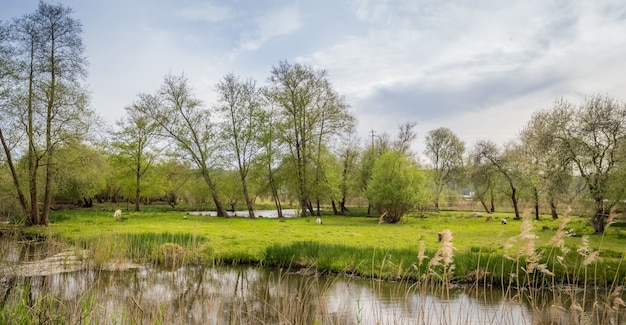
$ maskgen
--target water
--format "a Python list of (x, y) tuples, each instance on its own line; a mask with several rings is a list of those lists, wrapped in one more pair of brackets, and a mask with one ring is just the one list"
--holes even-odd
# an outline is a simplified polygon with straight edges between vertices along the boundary
[[(277, 218), (278, 214), (276, 210), (255, 210), (254, 212), (256, 217), (263, 218)], [(217, 211), (192, 211), (187, 213), (191, 215), (212, 216), (217, 216)], [(227, 211), (228, 215), (232, 217), (248, 217), (248, 211)], [(287, 217), (287, 218), (296, 216), (299, 210), (293, 209), (282, 209), (283, 217)]]
[[(155, 323), (172, 324), (581, 324), (603, 324), (607, 318), (597, 321), (590, 315), (581, 317), (570, 311), (568, 303), (545, 301), (532, 308), (526, 299), (514, 299), (518, 292), (505, 293), (501, 289), (479, 288), (455, 288), (448, 291), (438, 286), (418, 286), (413, 283), (380, 281), (356, 278), (343, 275), (321, 276), (310, 270), (295, 272), (251, 266), (188, 266), (175, 269), (165, 269), (142, 265), (126, 264), (95, 269), (88, 260), (81, 257), (82, 252), (53, 251), (47, 255), (37, 249), (26, 249), (17, 254), (4, 254), (5, 260), (0, 270), (2, 307), (21, 300), (34, 307), (45, 297), (54, 298), (40, 308), (48, 313), (63, 315), (65, 323), (79, 322), (101, 324)], [(618, 310), (608, 319), (615, 324), (623, 323), (625, 314)]]

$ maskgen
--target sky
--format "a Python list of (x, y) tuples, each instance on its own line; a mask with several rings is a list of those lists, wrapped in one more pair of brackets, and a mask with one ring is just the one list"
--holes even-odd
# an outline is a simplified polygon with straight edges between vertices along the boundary
[[(88, 83), (94, 109), (111, 125), (123, 116), (125, 106), (131, 105), (140, 93), (151, 93), (157, 90), (166, 74), (186, 75), (196, 94), (210, 108), (216, 101), (215, 84), (228, 73), (257, 80), (258, 85), (265, 85), (271, 69), (281, 61), (297, 62), (326, 70), (335, 89), (344, 96), (358, 122), (357, 133), (364, 143), (370, 140), (371, 132), (396, 136), (400, 124), (415, 122), (418, 137), (413, 145), (415, 152), (422, 153), (427, 132), (440, 127), (450, 128), (470, 149), (477, 140), (491, 140), (500, 145), (515, 139), (536, 110), (549, 109), (559, 97), (580, 105), (586, 97), (598, 94), (609, 95), (622, 102), (626, 99), (626, 3), (622, 0), (527, 0), (523, 1), (479, 0), (233, 0), (229, 1), (181, 0), (61, 0), (50, 3), (61, 3), (73, 9), (73, 16), (82, 22), (84, 43), (89, 64)], [(0, 19), (6, 22), (34, 11), (39, 1), (34, 0), (1, 0)]]

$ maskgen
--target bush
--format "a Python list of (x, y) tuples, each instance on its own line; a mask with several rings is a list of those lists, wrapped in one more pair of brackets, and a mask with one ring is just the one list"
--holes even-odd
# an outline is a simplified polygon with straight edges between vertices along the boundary
[(416, 164), (410, 160), (402, 153), (395, 151), (389, 151), (380, 156), (376, 161), (373, 166), (371, 179), (368, 185), (366, 195), (370, 203), (380, 214), (386, 223), (397, 223), (402, 217), (407, 212), (411, 209), (418, 203), (426, 199), (425, 182), (424, 177)]

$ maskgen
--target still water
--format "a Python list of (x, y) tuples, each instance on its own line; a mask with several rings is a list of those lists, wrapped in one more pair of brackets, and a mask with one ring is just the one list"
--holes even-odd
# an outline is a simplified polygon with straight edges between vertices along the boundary
[(165, 269), (142, 265), (129, 265), (96, 269), (85, 260), (77, 257), (75, 252), (38, 258), (31, 254), (5, 255), (4, 265), (0, 270), (2, 308), (22, 299), (33, 305), (44, 297), (54, 297), (44, 308), (58, 310), (68, 323), (108, 324), (400, 324), (602, 324), (607, 320), (614, 324), (622, 324), (624, 320), (623, 310), (601, 321), (596, 321), (591, 317), (580, 317), (570, 309), (566, 301), (539, 303), (533, 309), (526, 299), (512, 299), (517, 293), (482, 287), (444, 289), (411, 283), (381, 281), (356, 278), (345, 275), (321, 276), (311, 272), (289, 272), (282, 270), (251, 266), (189, 266), (173, 269)]

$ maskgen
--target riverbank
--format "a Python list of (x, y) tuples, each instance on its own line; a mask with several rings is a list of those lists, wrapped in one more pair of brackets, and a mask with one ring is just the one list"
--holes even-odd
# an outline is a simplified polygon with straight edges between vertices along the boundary
[[(466, 283), (479, 281), (493, 285), (527, 286), (545, 282), (550, 283), (585, 285), (589, 283), (609, 287), (616, 283), (623, 283), (626, 275), (622, 262), (624, 255), (622, 242), (626, 234), (621, 222), (611, 224), (604, 235), (592, 235), (586, 218), (578, 217), (556, 220), (544, 216), (539, 220), (516, 221), (510, 214), (493, 214), (491, 223), (469, 212), (444, 212), (431, 214), (426, 218), (408, 217), (397, 225), (379, 224), (377, 219), (357, 216), (322, 216), (322, 225), (316, 224), (316, 218), (223, 218), (180, 212), (124, 212), (122, 221), (114, 219), (112, 211), (95, 208), (57, 211), (52, 214), (50, 226), (25, 228), (28, 233), (57, 240), (88, 251), (96, 264), (103, 265), (111, 260), (128, 260), (139, 263), (234, 264), (266, 265), (282, 268), (314, 269), (318, 272), (353, 274), (371, 278), (420, 280), (427, 276), (433, 279)], [(448, 229), (452, 237), (440, 243), (438, 234)], [(504, 218), (509, 222), (505, 226), (499, 220)]]

